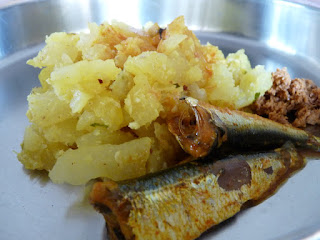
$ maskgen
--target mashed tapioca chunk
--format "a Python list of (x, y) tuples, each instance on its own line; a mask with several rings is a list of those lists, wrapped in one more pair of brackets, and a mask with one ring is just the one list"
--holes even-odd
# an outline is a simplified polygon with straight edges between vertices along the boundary
[(171, 113), (177, 110), (176, 104), (180, 97), (189, 96), (213, 104), (237, 109), (251, 104), (258, 95), (262, 95), (272, 86), (271, 75), (261, 65), (253, 68), (243, 50), (229, 55), (225, 58), (219, 48), (209, 43), (202, 45), (195, 35), (186, 27), (183, 17), (178, 17), (163, 30), (156, 24), (149, 24), (140, 31), (122, 23), (89, 24), (90, 32), (77, 34), (55, 33), (46, 38), (46, 45), (36, 57), (28, 61), (28, 64), (42, 69), (39, 78), (42, 87), (34, 89), (28, 97), (29, 107), (27, 115), (32, 125), (26, 131), (21, 153), (17, 154), (19, 159), (27, 169), (43, 169), (48, 170), (53, 181), (59, 183), (83, 184), (93, 178), (104, 177), (119, 180), (137, 177), (147, 173), (157, 171), (177, 163), (184, 154), (174, 137), (168, 130), (166, 119)]

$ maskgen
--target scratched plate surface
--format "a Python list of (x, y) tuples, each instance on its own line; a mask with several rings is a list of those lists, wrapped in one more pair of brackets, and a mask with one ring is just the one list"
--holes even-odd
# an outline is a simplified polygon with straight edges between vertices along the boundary
[[(105, 20), (116, 19), (138, 27), (150, 20), (156, 22), (163, 26), (182, 14), (186, 16), (186, 24), (192, 28), (203, 43), (209, 42), (219, 46), (226, 53), (235, 51), (244, 47), (253, 65), (264, 64), (269, 71), (286, 66), (293, 77), (303, 77), (312, 79), (320, 86), (320, 46), (318, 42), (320, 31), (320, 14), (318, 8), (284, 1), (207, 1), (203, 0), (199, 1), (99, 1), (54, 0), (50, 1), (0, 1), (0, 151), (1, 155), (0, 178), (0, 239), (12, 240), (17, 239), (78, 239), (106, 239), (104, 219), (89, 206), (84, 195), (85, 187), (52, 184), (45, 173), (26, 171), (16, 158), (15, 151), (19, 151), (25, 127), (29, 124), (25, 114), (27, 110), (27, 96), (32, 88), (39, 85), (37, 78), (38, 70), (26, 65), (26, 60), (34, 56), (41, 48), (46, 35), (56, 31), (78, 32), (86, 29), (87, 22), (92, 21), (100, 23)], [(203, 235), (200, 239), (259, 239), (263, 240), (274, 239), (318, 239), (316, 235), (320, 228), (320, 161), (310, 160), (305, 168), (288, 180), (276, 194), (257, 206), (244, 211), (215, 229)]]

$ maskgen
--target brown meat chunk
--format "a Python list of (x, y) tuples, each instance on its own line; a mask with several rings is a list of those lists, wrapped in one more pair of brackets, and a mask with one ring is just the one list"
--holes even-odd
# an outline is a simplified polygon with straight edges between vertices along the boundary
[(311, 80), (297, 78), (292, 80), (289, 75), (286, 68), (284, 68), (273, 73), (272, 72), (273, 84), (272, 88), (265, 93), (265, 95), (259, 98), (251, 105), (251, 109), (258, 115), (265, 116), (272, 120), (276, 121), (283, 124), (291, 124), (296, 127), (306, 127), (307, 124), (315, 125), (320, 123), (320, 88), (315, 85)]

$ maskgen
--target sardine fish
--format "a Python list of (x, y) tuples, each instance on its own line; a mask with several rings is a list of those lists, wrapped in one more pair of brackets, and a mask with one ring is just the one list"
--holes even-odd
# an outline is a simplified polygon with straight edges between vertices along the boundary
[(208, 229), (235, 215), (250, 201), (260, 201), (272, 194), (274, 190), (296, 170), (300, 169), (305, 165), (305, 161), (291, 144), (287, 144), (282, 148), (262, 153), (229, 156), (223, 159), (216, 159), (211, 155), (205, 159), (189, 162), (155, 174), (132, 180), (116, 182), (110, 180), (95, 183), (91, 195), (91, 201), (95, 208), (103, 214), (107, 224), (109, 239), (195, 239)]
[(255, 114), (246, 113), (246, 112), (217, 107), (199, 101), (190, 97), (181, 100), (182, 110), (168, 120), (168, 124), (169, 130), (173, 133), (183, 149), (195, 158), (204, 157), (218, 149), (227, 152), (234, 152), (238, 150), (260, 150), (273, 149), (282, 146), (286, 141), (291, 141), (296, 147), (312, 149), (316, 151), (320, 151), (320, 138), (312, 135), (303, 130), (281, 124), (259, 116)]

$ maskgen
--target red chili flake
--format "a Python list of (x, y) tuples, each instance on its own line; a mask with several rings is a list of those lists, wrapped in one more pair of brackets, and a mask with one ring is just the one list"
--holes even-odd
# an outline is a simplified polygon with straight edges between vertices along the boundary
[(189, 90), (188, 89), (188, 88), (185, 84), (183, 87), (184, 92), (185, 91)]
[(102, 79), (98, 79), (99, 83), (102, 84), (103, 82), (103, 80)]
[(201, 182), (197, 179), (195, 179), (192, 181), (196, 184), (199, 184)]

